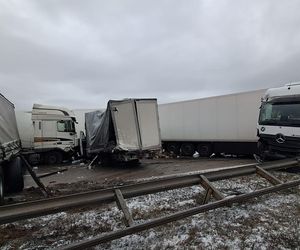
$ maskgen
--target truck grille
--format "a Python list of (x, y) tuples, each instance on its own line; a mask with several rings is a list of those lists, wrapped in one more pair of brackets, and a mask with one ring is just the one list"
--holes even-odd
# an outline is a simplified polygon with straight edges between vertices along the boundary
[(290, 137), (285, 137), (285, 141), (282, 143), (278, 143), (276, 140), (276, 135), (260, 135), (261, 139), (266, 142), (269, 146), (271, 151), (278, 152), (285, 152), (289, 153), (296, 154), (300, 153), (300, 138)]

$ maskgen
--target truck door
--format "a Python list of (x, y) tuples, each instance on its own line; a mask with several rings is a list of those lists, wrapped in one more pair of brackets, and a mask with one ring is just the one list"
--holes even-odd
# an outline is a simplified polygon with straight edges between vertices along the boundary
[(45, 148), (52, 149), (56, 144), (58, 140), (57, 136), (56, 121), (48, 120), (43, 120), (42, 123), (42, 128), (43, 144), (43, 148)]
[(43, 132), (42, 127), (42, 121), (40, 120), (35, 120), (33, 121), (34, 133), (34, 148), (37, 149), (43, 148), (43, 135), (42, 130)]
[(75, 144), (76, 136), (75, 126), (73, 121), (71, 120), (60, 120), (55, 122), (55, 129), (57, 140), (57, 145), (61, 145), (59, 146), (63, 149), (67, 146), (71, 146), (72, 148)]
[(135, 105), (133, 100), (129, 100), (127, 101), (123, 101), (119, 103), (117, 102), (112, 103), (110, 107), (116, 135), (116, 140), (119, 147), (125, 150), (140, 150), (140, 144), (141, 144), (138, 130), (136, 113), (135, 109)]
[(140, 134), (141, 138), (142, 149), (145, 150), (155, 148), (155, 149), (161, 147), (160, 131), (158, 115), (157, 101), (155, 100), (137, 100), (136, 103), (137, 114)]

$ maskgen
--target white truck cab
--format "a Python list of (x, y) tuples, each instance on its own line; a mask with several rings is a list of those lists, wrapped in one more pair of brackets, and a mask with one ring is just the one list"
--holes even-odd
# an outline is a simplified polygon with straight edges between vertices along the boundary
[(78, 146), (78, 142), (76, 134), (75, 125), (76, 121), (74, 113), (66, 108), (42, 105), (38, 104), (34, 104), (33, 106), (31, 119), (33, 127), (33, 139), (32, 144), (30, 148), (34, 150), (35, 154), (31, 155), (32, 156), (31, 161), (38, 156), (41, 160), (49, 164), (60, 163), (66, 155), (72, 154), (74, 148)]
[(285, 157), (299, 155), (300, 153), (300, 82), (287, 84), (282, 87), (268, 89), (262, 99), (258, 124), (257, 129), (259, 139), (258, 146), (260, 154), (267, 157)]

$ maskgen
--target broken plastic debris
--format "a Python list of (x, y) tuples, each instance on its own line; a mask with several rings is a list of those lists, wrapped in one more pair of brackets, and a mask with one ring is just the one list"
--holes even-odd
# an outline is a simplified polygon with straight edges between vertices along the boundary
[(193, 158), (199, 158), (200, 155), (199, 154), (196, 150), (194, 154), (193, 153)]

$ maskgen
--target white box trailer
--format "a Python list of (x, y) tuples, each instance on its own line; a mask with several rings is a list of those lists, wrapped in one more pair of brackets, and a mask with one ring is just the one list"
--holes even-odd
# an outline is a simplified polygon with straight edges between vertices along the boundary
[(17, 156), (21, 149), (20, 140), (15, 116), (14, 105), (9, 101), (0, 93), (0, 203), (3, 201), (4, 191), (11, 192), (17, 192), (22, 190), (24, 186), (22, 171), (22, 163), (20, 157)]
[(100, 154), (103, 158), (105, 155), (111, 157), (115, 160), (122, 161), (129, 161), (138, 159), (139, 157), (148, 152), (155, 152), (161, 150), (161, 141), (159, 124), (157, 100), (155, 99), (127, 99), (119, 101), (111, 100), (109, 101), (105, 112), (98, 111), (87, 113), (85, 118), (86, 136), (86, 148), (88, 154)]
[(161, 134), (164, 148), (177, 154), (188, 155), (192, 155), (195, 151), (199, 152), (200, 156), (209, 156), (213, 153), (218, 154), (222, 153), (235, 154), (252, 154), (256, 152), (257, 135), (257, 131), (256, 127), (258, 119), (258, 112), (263, 94), (266, 90), (257, 90), (253, 91), (226, 95), (192, 100), (159, 105), (159, 111)]

